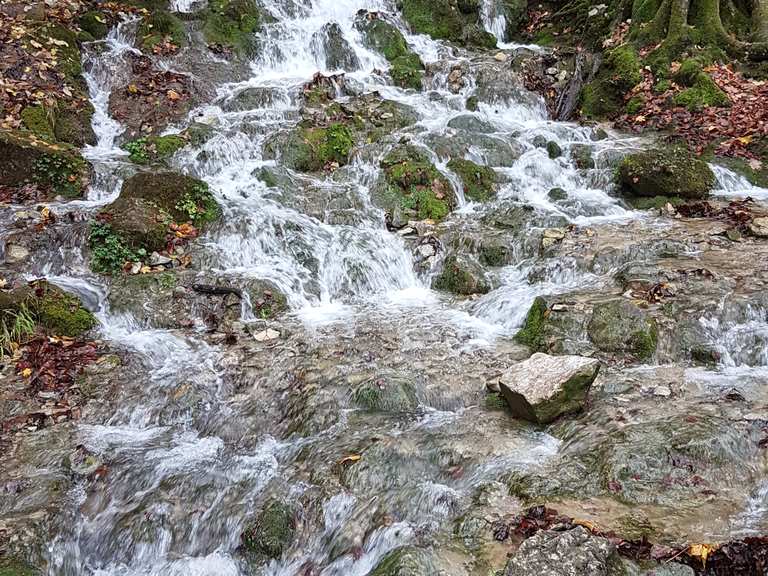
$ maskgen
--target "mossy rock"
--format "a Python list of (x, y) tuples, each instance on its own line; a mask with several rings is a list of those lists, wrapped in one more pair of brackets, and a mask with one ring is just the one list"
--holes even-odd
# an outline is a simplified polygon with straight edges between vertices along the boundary
[(221, 215), (221, 210), (207, 184), (201, 180), (174, 172), (140, 172), (125, 181), (122, 187), (119, 199), (134, 200), (138, 199), (151, 203), (161, 211), (169, 215), (176, 222), (191, 222), (199, 228), (217, 220)]
[(56, 141), (67, 143), (79, 148), (96, 144), (97, 139), (92, 126), (92, 117), (94, 113), (94, 108), (90, 102), (86, 102), (76, 105), (64, 103), (58, 105), (53, 112), (53, 129)]
[(608, 352), (628, 352), (642, 359), (652, 356), (656, 349), (658, 337), (656, 324), (653, 320), (647, 319), (644, 313), (632, 303), (622, 299), (595, 305), (587, 329), (590, 340), (601, 350)]
[(598, 118), (614, 116), (623, 110), (623, 95), (642, 80), (641, 70), (642, 66), (638, 54), (632, 46), (625, 44), (614, 49), (607, 53), (605, 60), (595, 79), (583, 88), (581, 94), (581, 107), (582, 115), (588, 118)]
[(423, 72), (423, 64), (419, 56), (413, 53), (408, 53), (393, 60), (391, 64), (390, 75), (392, 77), (394, 84), (403, 88), (408, 88), (416, 90), (421, 90), (422, 86)]
[(384, 556), (370, 573), (369, 576), (430, 576), (437, 573), (436, 569), (429, 553), (423, 550), (410, 546), (404, 546), (391, 551)]
[(20, 314), (24, 314), (35, 323), (37, 327), (49, 335), (64, 336), (74, 338), (81, 336), (97, 325), (97, 321), (91, 312), (84, 308), (77, 297), (44, 280), (38, 280), (11, 291), (0, 291), (0, 320), (6, 326)]
[(107, 36), (109, 29), (107, 22), (103, 15), (98, 11), (93, 10), (85, 13), (79, 18), (78, 23), (81, 29), (88, 34), (90, 40), (99, 40), (104, 38)]
[(285, 550), (289, 547), (293, 539), (295, 530), (294, 512), (290, 506), (275, 499), (270, 499), (265, 502), (260, 513), (251, 521), (247, 524), (241, 538), (241, 548), (249, 555), (270, 559), (280, 558)]
[(261, 25), (263, 17), (256, 3), (252, 0), (214, 0), (208, 5), (203, 26), (203, 32), (206, 42), (210, 45), (219, 45), (227, 47), (245, 56), (253, 56), (257, 50), (256, 33)]
[(28, 184), (34, 184), (54, 195), (60, 195), (70, 199), (82, 196), (87, 186), (89, 171), (88, 164), (73, 146), (65, 144), (53, 144), (40, 139), (32, 134), (19, 131), (0, 131), (0, 185), (16, 187)]
[(430, 219), (439, 221), (446, 217), (455, 204), (455, 197), (449, 181), (439, 172), (422, 151), (410, 145), (402, 145), (392, 150), (381, 162), (384, 173), (384, 189), (375, 195), (379, 203), (387, 212), (394, 222), (406, 221), (410, 219)]
[(594, 160), (591, 146), (584, 144), (575, 144), (571, 146), (570, 153), (573, 160), (577, 168), (582, 169), (591, 169), (595, 168), (595, 162)]
[(268, 154), (275, 156), (279, 153), (283, 163), (286, 167), (303, 172), (314, 172), (322, 170), (333, 162), (341, 166), (347, 164), (354, 145), (353, 135), (349, 127), (341, 123), (336, 123), (326, 127), (300, 126), (286, 134), (278, 136), (275, 140), (268, 142), (266, 147)]
[(479, 165), (469, 160), (463, 159), (453, 159), (448, 162), (447, 167), (459, 176), (463, 186), (464, 194), (467, 199), (479, 202), (485, 202), (493, 199), (496, 195), (496, 175), (492, 168)]
[(486, 279), (482, 266), (465, 256), (449, 255), (445, 259), (441, 273), (433, 280), (433, 288), (450, 292), (461, 295), (485, 294), (492, 288)]
[(690, 87), (678, 93), (674, 97), (674, 104), (685, 107), (689, 110), (695, 111), (712, 106), (721, 107), (730, 105), (730, 100), (726, 94), (717, 85), (708, 74), (704, 72), (700, 72)]
[[(94, 236), (93, 231), (90, 240), (92, 254), (101, 247), (110, 247), (115, 244), (115, 250), (120, 256), (122, 262), (128, 261), (141, 260), (143, 256), (154, 251), (163, 251), (167, 242), (166, 237), (173, 219), (169, 214), (152, 201), (142, 198), (130, 198), (121, 196), (102, 210), (99, 216), (101, 221), (109, 225), (110, 232), (107, 239), (100, 239), (101, 234)], [(98, 272), (116, 271), (113, 266), (96, 264), (91, 266)]]
[(554, 141), (547, 141), (546, 148), (547, 152), (550, 159), (556, 159), (562, 155), (562, 149), (558, 143)]
[(559, 187), (554, 188), (550, 189), (547, 195), (549, 199), (556, 202), (566, 200), (568, 197), (568, 193), (563, 189)]
[(0, 576), (40, 576), (41, 572), (26, 562), (16, 558), (10, 557), (0, 558)]
[(25, 107), (21, 112), (20, 116), (23, 126), (37, 137), (48, 142), (54, 142), (56, 139), (53, 128), (52, 119), (44, 106), (39, 105)]
[(665, 196), (676, 196), (693, 199), (698, 199), (706, 197), (716, 181), (714, 174), (706, 163), (681, 146), (662, 149), (645, 151), (625, 157), (619, 165), (618, 178), (624, 191), (632, 195), (644, 197)]
[(137, 37), (143, 50), (151, 52), (156, 45), (162, 43), (167, 39), (177, 46), (181, 47), (187, 45), (187, 37), (183, 22), (174, 15), (167, 11), (163, 10), (156, 10), (151, 12), (144, 17), (137, 33)]
[(176, 152), (187, 145), (187, 140), (179, 135), (168, 135), (166, 136), (151, 136), (135, 139), (128, 142), (121, 147), (129, 153), (129, 159), (136, 164), (146, 164), (161, 163), (167, 160)]
[(382, 18), (380, 14), (373, 12), (366, 12), (357, 16), (355, 23), (356, 28), (360, 31), (363, 36), (363, 41), (366, 46), (371, 49), (380, 52), (390, 63), (402, 56), (405, 56), (411, 53), (404, 36), (395, 26)]
[(402, 0), (402, 12), (404, 18), (414, 32), (428, 35), (436, 39), (442, 39), (458, 42), (462, 42), (463, 24), (461, 14), (455, 1), (448, 0)]

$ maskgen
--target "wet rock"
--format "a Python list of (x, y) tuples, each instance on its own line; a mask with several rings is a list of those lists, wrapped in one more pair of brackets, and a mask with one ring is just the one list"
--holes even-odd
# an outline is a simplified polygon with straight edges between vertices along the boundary
[(553, 201), (560, 201), (568, 199), (568, 193), (562, 188), (557, 187), (551, 189), (548, 193), (548, 198)]
[(544, 230), (542, 237), (542, 247), (544, 250), (548, 249), (559, 242), (565, 238), (566, 232), (563, 228), (548, 228)]
[(377, 376), (363, 383), (355, 389), (352, 395), (352, 400), (354, 404), (368, 411), (393, 413), (412, 412), (418, 408), (419, 404), (416, 393), (416, 387), (412, 379), (406, 376), (394, 373), (377, 374)]
[(324, 25), (321, 29), (313, 35), (312, 42), (314, 51), (319, 55), (324, 56), (326, 68), (330, 70), (342, 70), (350, 72), (356, 70), (360, 67), (360, 63), (353, 49), (345, 38), (342, 30), (338, 23), (332, 22)]
[(209, 47), (219, 47), (245, 57), (254, 57), (258, 46), (256, 33), (264, 21), (269, 20), (253, 0), (212, 0), (204, 12), (203, 34)]
[(453, 118), (448, 122), (447, 127), (475, 133), (492, 133), (496, 131), (495, 127), (491, 124), (473, 115), (461, 115)]
[(395, 549), (384, 556), (368, 576), (424, 576), (436, 574), (436, 569), (429, 553), (426, 551), (410, 546)]
[(604, 538), (593, 536), (585, 527), (578, 526), (563, 532), (542, 530), (523, 542), (515, 554), (508, 562), (503, 576), (528, 576), (535, 574), (542, 576), (573, 576), (585, 574), (596, 576), (612, 576), (623, 573), (622, 562), (614, 545)]
[(580, 169), (591, 169), (595, 168), (595, 162), (592, 153), (592, 149), (589, 145), (583, 144), (576, 144), (571, 146), (570, 153), (575, 165)]
[(496, 175), (492, 168), (479, 165), (469, 160), (458, 158), (448, 162), (447, 167), (458, 175), (462, 182), (464, 193), (466, 199), (478, 202), (485, 202), (494, 198), (496, 194)]
[(5, 248), (5, 258), (6, 262), (10, 264), (14, 264), (19, 263), (25, 261), (29, 257), (30, 253), (25, 247), (17, 244), (7, 244)]
[(52, 197), (58, 195), (68, 198), (81, 197), (87, 186), (89, 177), (89, 167), (78, 151), (72, 146), (64, 144), (51, 144), (37, 138), (32, 134), (20, 131), (9, 131), (1, 130), (0, 135), (0, 186), (19, 187), (29, 184), (37, 186), (47, 195)]
[(0, 575), (5, 576), (40, 576), (41, 572), (34, 568), (24, 560), (10, 556), (5, 556), (0, 559)]
[(655, 322), (646, 318), (642, 311), (627, 300), (621, 299), (595, 305), (587, 330), (589, 336), (592, 341), (599, 349), (609, 352), (628, 352), (640, 358), (646, 358), (652, 355), (656, 349), (658, 335)]
[(444, 259), (442, 272), (433, 280), (433, 288), (450, 292), (461, 295), (483, 294), (489, 292), (491, 287), (481, 266), (468, 256), (451, 254)]
[(294, 511), (286, 504), (275, 499), (270, 499), (265, 502), (261, 511), (252, 521), (248, 522), (241, 537), (241, 546), (247, 555), (254, 556), (258, 559), (276, 559), (281, 557), (283, 553), (290, 545), (294, 537), (295, 528)]
[(511, 167), (523, 153), (523, 146), (515, 140), (498, 138), (492, 135), (460, 131), (452, 135), (445, 135), (431, 134), (426, 137), (426, 141), (438, 156), (445, 158), (455, 158), (465, 156), (471, 148), (482, 157), (483, 163), (489, 166)]
[(439, 0), (435, 2), (428, 2), (424, 0), (405, 0), (402, 4), (402, 12), (404, 18), (414, 32), (427, 34), (436, 39), (448, 40), (465, 45), (472, 45), (493, 48), (496, 44), (496, 39), (479, 25), (479, 3), (461, 2), (454, 0)]
[(627, 193), (642, 197), (667, 196), (678, 196), (684, 198), (700, 199), (706, 197), (715, 183), (715, 175), (705, 161), (695, 157), (692, 153), (681, 147), (673, 147), (665, 149), (650, 150), (626, 156), (619, 166), (618, 177), (623, 190)]
[(554, 141), (548, 141), (546, 145), (546, 149), (549, 157), (552, 159), (556, 159), (562, 155), (562, 150), (558, 143)]
[(381, 162), (384, 173), (383, 182), (379, 184), (373, 194), (374, 199), (386, 212), (393, 226), (399, 228), (410, 220), (421, 220), (430, 219), (436, 221), (442, 220), (455, 205), (455, 195), (450, 183), (435, 167), (428, 159), (425, 153), (411, 145), (401, 145), (392, 150)]
[(545, 425), (562, 415), (581, 410), (585, 403), (588, 391), (600, 368), (600, 362), (595, 359), (576, 356), (551, 356), (541, 353), (536, 353), (526, 361), (514, 365), (503, 374), (500, 381), (500, 389), (513, 414), (520, 418)]

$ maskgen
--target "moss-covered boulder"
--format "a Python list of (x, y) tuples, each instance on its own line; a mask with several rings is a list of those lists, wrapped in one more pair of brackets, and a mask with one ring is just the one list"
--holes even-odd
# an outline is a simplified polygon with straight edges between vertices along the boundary
[(650, 150), (625, 157), (619, 165), (618, 178), (622, 188), (628, 194), (641, 197), (674, 196), (685, 198), (698, 199), (706, 197), (716, 181), (714, 174), (707, 164), (683, 147), (673, 147), (664, 149)]
[(101, 13), (96, 10), (85, 12), (78, 20), (79, 28), (88, 35), (87, 40), (99, 40), (104, 38), (108, 35), (109, 27), (107, 21)]
[(702, 68), (700, 62), (694, 59), (686, 59), (674, 75), (676, 82), (687, 88), (674, 95), (674, 103), (679, 106), (684, 106), (693, 112), (709, 106), (727, 106), (731, 103), (728, 97)]
[(79, 337), (97, 325), (97, 321), (91, 312), (84, 308), (78, 298), (42, 279), (14, 289), (0, 291), (0, 321), (2, 328), (0, 332), (3, 348), (11, 342), (19, 343), (20, 339), (29, 336), (37, 330), (42, 330), (45, 334), (70, 337)]
[(384, 173), (383, 185), (374, 195), (375, 199), (386, 212), (395, 226), (405, 223), (410, 219), (422, 220), (427, 219), (438, 221), (446, 217), (455, 204), (455, 196), (449, 181), (441, 174), (429, 160), (424, 152), (411, 145), (400, 145), (391, 151), (381, 162)]
[(47, 142), (30, 133), (19, 131), (0, 131), (0, 185), (19, 187), (29, 184), (36, 185), (43, 191), (52, 196), (60, 195), (66, 198), (76, 198), (82, 196), (88, 184), (89, 171), (88, 164), (73, 146), (66, 144), (58, 144)]
[(496, 46), (496, 40), (493, 35), (485, 31), (482, 26), (479, 13), (480, 9), (479, 3), (450, 0), (402, 0), (402, 7), (403, 17), (414, 32), (428, 35), (436, 39), (446, 40), (465, 45), (477, 46), (487, 48), (492, 48)]
[(327, 126), (309, 126), (304, 124), (287, 133), (280, 134), (274, 139), (268, 142), (266, 148), (267, 155), (272, 157), (279, 156), (286, 167), (303, 172), (312, 172), (319, 171), (332, 165), (342, 166), (348, 163), (354, 144), (352, 132), (346, 124), (337, 122)]
[(469, 160), (463, 159), (453, 159), (448, 162), (447, 167), (459, 176), (463, 186), (465, 198), (472, 201), (481, 202), (489, 201), (495, 197), (497, 191), (496, 186), (496, 175), (492, 168), (479, 165)]
[(162, 251), (166, 246), (170, 226), (174, 223), (189, 223), (198, 228), (202, 228), (220, 218), (221, 210), (206, 183), (195, 178), (172, 172), (139, 173), (125, 181), (119, 197), (100, 212), (97, 221), (92, 223), (89, 238), (92, 268), (99, 273), (110, 273), (119, 271), (126, 262), (139, 261), (153, 251)]
[(617, 353), (630, 353), (642, 359), (652, 356), (656, 349), (658, 336), (656, 324), (653, 320), (648, 318), (638, 307), (626, 300), (620, 299), (594, 305), (591, 319), (587, 327), (587, 332), (591, 341), (602, 351)]
[(385, 555), (378, 563), (369, 576), (426, 576), (438, 573), (429, 553), (421, 549), (410, 546), (404, 546), (393, 550)]
[(351, 72), (357, 70), (360, 66), (359, 60), (354, 50), (344, 36), (344, 32), (338, 23), (334, 22), (326, 23), (326, 24), (312, 36), (311, 43), (315, 52), (323, 54), (325, 58), (325, 67), (329, 70), (342, 70), (346, 72)]
[(361, 33), (366, 46), (383, 54), (391, 65), (390, 74), (395, 84), (404, 88), (421, 89), (424, 65), (419, 56), (409, 49), (404, 37), (399, 30), (379, 13), (373, 12), (363, 12), (358, 15), (355, 22), (355, 26)]
[(256, 34), (264, 18), (256, 3), (252, 0), (214, 0), (209, 3), (204, 15), (203, 32), (206, 42), (210, 45), (220, 46), (234, 51), (245, 56), (253, 56), (257, 50)]
[(630, 44), (625, 44), (608, 52), (602, 65), (597, 75), (593, 81), (583, 87), (581, 94), (581, 109), (582, 115), (588, 118), (600, 118), (614, 116), (623, 110), (623, 95), (642, 80), (640, 59), (635, 49)]
[(279, 559), (283, 553), (290, 545), (294, 536), (295, 528), (294, 511), (287, 503), (274, 499), (270, 499), (265, 502), (261, 511), (254, 519), (248, 522), (241, 536), (241, 547), (246, 554), (261, 559)]
[(449, 255), (444, 259), (442, 271), (433, 281), (433, 288), (450, 292), (461, 295), (484, 294), (490, 291), (491, 287), (485, 276), (483, 269), (477, 262), (464, 255)]
[(545, 337), (544, 333), (545, 323), (549, 313), (549, 309), (545, 299), (537, 296), (527, 313), (523, 326), (514, 336), (515, 341), (530, 347), (534, 350), (541, 350), (545, 349)]
[(150, 136), (131, 140), (121, 147), (129, 153), (129, 158), (132, 162), (143, 165), (157, 163), (162, 163), (169, 159), (173, 154), (182, 148), (187, 145), (187, 140), (183, 137), (179, 135), (169, 135), (165, 136)]

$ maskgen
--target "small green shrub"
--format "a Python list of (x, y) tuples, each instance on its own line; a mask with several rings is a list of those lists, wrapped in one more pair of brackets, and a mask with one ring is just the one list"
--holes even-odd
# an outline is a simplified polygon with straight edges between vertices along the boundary
[(4, 359), (6, 354), (10, 354), (16, 346), (22, 343), (35, 332), (36, 323), (33, 315), (23, 303), (18, 311), (6, 310), (0, 312), (0, 359)]
[(88, 241), (91, 253), (91, 267), (96, 273), (109, 274), (120, 272), (126, 262), (140, 260), (147, 255), (144, 249), (133, 250), (127, 247), (123, 240), (117, 235), (109, 224), (95, 221), (91, 226)]

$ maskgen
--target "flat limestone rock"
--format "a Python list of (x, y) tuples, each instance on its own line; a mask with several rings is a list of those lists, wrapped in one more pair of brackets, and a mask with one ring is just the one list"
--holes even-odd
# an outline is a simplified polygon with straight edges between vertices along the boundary
[(526, 360), (510, 367), (500, 378), (500, 389), (513, 415), (519, 418), (542, 424), (551, 422), (561, 415), (578, 411), (583, 407), (588, 391), (600, 368), (600, 361), (596, 359), (572, 355), (552, 356), (542, 353), (536, 353)]

